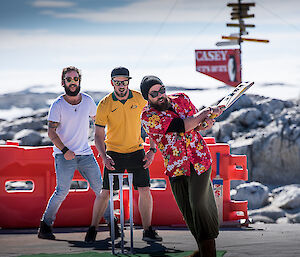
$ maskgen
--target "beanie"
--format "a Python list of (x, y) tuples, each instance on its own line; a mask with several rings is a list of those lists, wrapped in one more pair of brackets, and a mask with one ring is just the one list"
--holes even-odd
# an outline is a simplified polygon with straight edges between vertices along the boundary
[(157, 77), (156, 76), (148, 75), (149, 76), (144, 76), (141, 82), (140, 86), (140, 90), (144, 98), (144, 99), (148, 100), (148, 93), (151, 87), (157, 84), (163, 85), (162, 81)]

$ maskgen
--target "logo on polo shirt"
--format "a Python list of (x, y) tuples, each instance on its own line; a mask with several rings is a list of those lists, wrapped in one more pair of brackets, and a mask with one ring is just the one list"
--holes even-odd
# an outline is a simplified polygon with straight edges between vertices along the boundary
[(137, 108), (137, 105), (133, 105), (132, 104), (131, 109), (133, 109)]

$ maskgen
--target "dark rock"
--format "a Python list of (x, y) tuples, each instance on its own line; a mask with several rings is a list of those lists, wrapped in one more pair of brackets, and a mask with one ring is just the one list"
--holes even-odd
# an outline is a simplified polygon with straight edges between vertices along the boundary
[(295, 171), (300, 171), (300, 121), (299, 104), (295, 101), (285, 101), (254, 95), (244, 95), (241, 99), (235, 103), (218, 118), (219, 122), (217, 122), (213, 128), (203, 133), (204, 136), (213, 136), (219, 142), (229, 143), (232, 154), (247, 154), (249, 177), (249, 181), (257, 181), (268, 184), (290, 184), (300, 180), (300, 173)]
[(13, 140), (19, 142), (19, 145), (28, 146), (36, 146), (41, 144), (42, 138), (41, 134), (33, 130), (25, 129), (15, 134), (15, 136)]
[(247, 200), (248, 202), (248, 208), (251, 209), (255, 209), (260, 208), (268, 204), (269, 191), (268, 187), (261, 184), (262, 183), (254, 182), (249, 182), (251, 183), (246, 183), (238, 185), (235, 189), (236, 190), (231, 190), (231, 199), (236, 200), (242, 201)]
[(271, 224), (275, 223), (275, 220), (274, 220), (267, 216), (259, 215), (254, 215), (256, 216), (252, 216), (251, 219), (252, 223), (263, 222), (261, 223)]
[(8, 140), (12, 140), (14, 136), (15, 132), (14, 134), (12, 131), (7, 132), (4, 131), (0, 132), (0, 140), (6, 140), (4, 141)]
[(253, 218), (256, 216), (262, 216), (267, 217), (271, 219), (275, 222), (278, 219), (286, 216), (286, 212), (283, 210), (270, 205), (265, 207), (253, 210), (249, 210), (248, 213), (251, 218)]
[(272, 205), (279, 207), (283, 209), (293, 209), (300, 208), (300, 185), (296, 184), (292, 185), (288, 185), (277, 188), (273, 190), (272, 191), (273, 196), (274, 200), (272, 201)]

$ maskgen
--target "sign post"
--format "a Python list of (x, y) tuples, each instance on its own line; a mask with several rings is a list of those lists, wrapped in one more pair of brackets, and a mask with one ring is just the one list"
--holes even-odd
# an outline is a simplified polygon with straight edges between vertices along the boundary
[[(249, 14), (248, 12), (250, 8), (251, 7), (255, 7), (255, 3), (254, 2), (242, 3), (241, 0), (237, 0), (239, 1), (236, 3), (228, 3), (227, 6), (231, 8), (232, 8), (231, 16), (231, 20), (238, 20), (238, 23), (227, 23), (226, 26), (229, 27), (235, 27), (239, 28), (239, 33), (228, 36), (222, 36), (222, 39), (226, 39), (228, 41), (221, 41), (216, 43), (217, 47), (218, 46), (239, 45), (240, 58), (240, 62), (239, 66), (242, 70), (241, 57), (242, 50), (241, 43), (245, 41), (251, 42), (268, 43), (269, 43), (269, 40), (265, 39), (258, 39), (242, 37), (244, 35), (249, 35), (245, 28), (253, 28), (256, 26), (253, 24), (245, 24), (244, 19), (250, 18), (254, 18), (256, 16), (253, 14)], [(241, 77), (242, 79), (242, 75), (241, 73)]]

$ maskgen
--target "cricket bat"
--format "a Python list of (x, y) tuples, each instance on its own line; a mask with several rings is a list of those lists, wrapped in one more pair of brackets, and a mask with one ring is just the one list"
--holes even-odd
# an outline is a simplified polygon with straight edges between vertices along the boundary
[(223, 220), (223, 180), (220, 175), (220, 153), (217, 152), (216, 155), (216, 175), (212, 182), (213, 182), (213, 187), (215, 198), (216, 203), (218, 211), (218, 216), (220, 224), (222, 224)]
[(254, 83), (255, 82), (242, 82), (236, 87), (235, 88), (232, 92), (222, 99), (218, 106), (225, 106), (224, 110), (226, 110), (228, 108), (240, 98)]
[[(224, 106), (223, 111), (227, 109), (241, 97), (253, 84), (254, 86), (254, 82), (242, 82), (236, 87), (235, 88), (231, 93), (224, 97), (218, 105), (219, 106)], [(207, 122), (203, 122), (202, 125), (204, 128), (207, 127)], [(216, 115), (211, 115), (210, 118), (212, 118), (212, 119), (216, 117)]]

